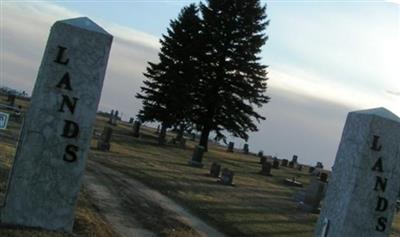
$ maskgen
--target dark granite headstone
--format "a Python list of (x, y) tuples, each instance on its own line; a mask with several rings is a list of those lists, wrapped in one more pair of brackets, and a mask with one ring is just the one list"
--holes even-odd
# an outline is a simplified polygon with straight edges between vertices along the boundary
[(271, 162), (263, 162), (262, 164), (262, 168), (261, 173), (262, 175), (271, 176), (271, 172), (272, 164)]
[(139, 137), (140, 135), (140, 129), (141, 123), (139, 121), (135, 121), (133, 125), (133, 134), (132, 132), (133, 137)]
[(279, 160), (275, 157), (273, 160), (273, 166), (271, 166), (275, 169), (279, 169), (280, 164)]
[(249, 146), (246, 142), (246, 144), (244, 144), (243, 151), (244, 154), (248, 154), (249, 152)]
[(261, 158), (262, 157), (264, 157), (264, 154), (262, 150), (258, 152), (257, 156)]
[(129, 120), (129, 122), (131, 125), (134, 121), (134, 118), (131, 117)]
[(259, 163), (262, 164), (265, 162), (266, 162), (267, 158), (266, 160), (266, 157), (262, 156), (264, 157), (260, 157), (260, 159)]
[(310, 174), (314, 172), (315, 168), (316, 167), (311, 167), (313, 166), (309, 167), (309, 170), (308, 171)]
[(229, 142), (227, 152), (233, 152), (234, 150), (234, 143), (233, 142)]
[(288, 166), (288, 160), (286, 159), (282, 159), (281, 162), (281, 166), (286, 167)]
[(295, 164), (295, 162), (291, 161), (290, 161), (288, 165), (289, 168), (294, 168)]
[(221, 169), (221, 165), (215, 162), (213, 162), (210, 168), (210, 175), (213, 177), (219, 177)]
[(194, 167), (202, 168), (204, 165), (202, 164), (202, 160), (205, 149), (203, 146), (201, 146), (197, 145), (194, 150), (191, 161), (190, 159), (188, 163), (188, 164)]
[(328, 179), (328, 174), (324, 172), (321, 172), (319, 178), (321, 179), (319, 180), (326, 183)]
[(7, 101), (9, 102), (9, 106), (14, 107), (15, 105), (16, 95), (12, 93), (9, 93), (8, 96)]
[(298, 156), (297, 155), (293, 155), (292, 159), (292, 163), (293, 161), (296, 165), (298, 161)]

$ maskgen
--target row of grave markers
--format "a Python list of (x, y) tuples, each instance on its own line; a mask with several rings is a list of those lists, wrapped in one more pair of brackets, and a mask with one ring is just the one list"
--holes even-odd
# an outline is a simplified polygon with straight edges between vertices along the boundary
[[(88, 18), (77, 18), (56, 22), (52, 27), (38, 74), (31, 100), (31, 105), (26, 115), (14, 163), (8, 182), (5, 201), (0, 214), (1, 224), (37, 227), (53, 230), (61, 230), (71, 232), (74, 220), (74, 211), (86, 162), (85, 161), (92, 135), (92, 130), (99, 101), (112, 40), (112, 36)], [(367, 236), (389, 236), (400, 186), (400, 118), (384, 108), (349, 113), (345, 126), (321, 212), (315, 231), (316, 237)], [(201, 160), (204, 148), (197, 146), (189, 163), (198, 167), (202, 166)], [(104, 132), (105, 136), (104, 141), (111, 137), (111, 133)], [(228, 145), (228, 151), (233, 151), (233, 143)], [(248, 154), (248, 144), (243, 151)], [(99, 147), (108, 146), (100, 143)]]

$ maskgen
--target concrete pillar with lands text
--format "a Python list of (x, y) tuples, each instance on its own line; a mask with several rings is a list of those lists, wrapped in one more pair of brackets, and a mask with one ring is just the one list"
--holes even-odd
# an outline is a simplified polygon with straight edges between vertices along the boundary
[(369, 110), (357, 111), (349, 113), (343, 132), (332, 173), (327, 192), (315, 232), (315, 237), (348, 237), (363, 236), (386, 237), (390, 235), (390, 231), (396, 208), (396, 202), (400, 189), (400, 118), (383, 107)]
[(35, 227), (54, 230), (72, 231), (74, 220), (74, 212), (86, 163), (86, 159), (92, 134), (92, 130), (101, 93), (113, 36), (86, 17), (72, 19), (58, 21), (52, 26), (32, 95), (30, 108), (27, 113), (21, 135), (21, 141), (18, 147), (8, 183), (4, 206), (1, 211), (1, 224)]

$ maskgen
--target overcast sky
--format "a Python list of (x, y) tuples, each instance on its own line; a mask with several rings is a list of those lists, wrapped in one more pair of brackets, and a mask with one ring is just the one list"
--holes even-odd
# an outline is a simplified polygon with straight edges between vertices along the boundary
[[(271, 23), (266, 32), (270, 39), (262, 49), (262, 63), (269, 65), (269, 86), (267, 94), (273, 99), (260, 110), (268, 118), (260, 124), (260, 131), (251, 135), (249, 142), (251, 151), (264, 150), (265, 154), (277, 155), (283, 158), (291, 158), (293, 154), (298, 154), (300, 162), (311, 164), (321, 161), (328, 167), (332, 166), (347, 113), (356, 110), (383, 106), (400, 115), (400, 84), (398, 75), (400, 56), (400, 6), (398, 1), (268, 1), (267, 13)], [(100, 110), (117, 109), (123, 113), (125, 119), (135, 116), (142, 103), (133, 97), (138, 92), (144, 78), (142, 74), (148, 61), (156, 62), (159, 45), (158, 41), (168, 26), (169, 20), (175, 18), (182, 7), (192, 1), (18, 1), (8, 2), (0, 1), (1, 17), (0, 21), (1, 39), (1, 51), (0, 86), (7, 86), (31, 92), (36, 76), (51, 25), (57, 20), (83, 16), (87, 16), (115, 36), (113, 44), (100, 104)], [(242, 147), (243, 142), (235, 138), (235, 145)]]

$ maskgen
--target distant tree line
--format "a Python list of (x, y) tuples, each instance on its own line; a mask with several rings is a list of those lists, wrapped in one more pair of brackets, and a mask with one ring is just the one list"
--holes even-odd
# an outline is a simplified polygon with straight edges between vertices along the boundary
[(262, 47), (268, 39), (264, 32), (268, 24), (266, 13), (266, 7), (261, 4), (259, 0), (209, 0), (204, 3), (188, 5), (182, 9), (177, 19), (171, 21), (166, 34), (160, 39), (161, 47), (159, 54), (159, 63), (148, 62), (148, 66), (144, 74), (146, 78), (140, 92), (135, 96), (142, 100), (143, 106), (138, 116), (142, 122), (161, 122), (161, 130), (159, 136), (159, 142), (164, 143), (167, 128), (175, 128), (181, 133), (194, 129), (202, 132), (199, 144), (207, 150), (209, 136), (212, 131), (216, 134), (215, 140), (222, 140), (226, 142), (224, 131), (241, 138), (247, 140), (249, 132), (257, 131), (256, 122), (266, 119), (254, 110), (269, 101), (269, 97), (265, 94), (267, 86), (267, 78), (266, 65), (261, 64), (259, 55)]

